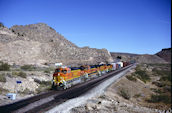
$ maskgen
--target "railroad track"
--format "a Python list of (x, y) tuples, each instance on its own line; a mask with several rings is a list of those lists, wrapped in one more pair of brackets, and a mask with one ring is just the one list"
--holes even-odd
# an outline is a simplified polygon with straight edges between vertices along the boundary
[(11, 104), (0, 106), (0, 113), (21, 113), (25, 112), (30, 113), (41, 113), (50, 109), (68, 100), (79, 96), (83, 94), (94, 87), (111, 77), (119, 73), (132, 66), (134, 65), (130, 65), (121, 69), (110, 72), (97, 78), (95, 78), (83, 83), (75, 85), (68, 89), (60, 91), (51, 91), (25, 99)]

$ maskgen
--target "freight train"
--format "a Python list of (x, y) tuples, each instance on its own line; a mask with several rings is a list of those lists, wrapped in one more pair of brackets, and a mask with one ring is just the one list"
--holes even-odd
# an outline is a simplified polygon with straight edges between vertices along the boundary
[(79, 67), (74, 67), (58, 66), (59, 67), (55, 69), (55, 71), (53, 75), (53, 79), (52, 88), (55, 89), (66, 89), (76, 84), (84, 82), (90, 80), (90, 79), (95, 77), (102, 76), (106, 73), (122, 68), (130, 64), (129, 62), (119, 62), (115, 63), (107, 64), (91, 65), (83, 65)]

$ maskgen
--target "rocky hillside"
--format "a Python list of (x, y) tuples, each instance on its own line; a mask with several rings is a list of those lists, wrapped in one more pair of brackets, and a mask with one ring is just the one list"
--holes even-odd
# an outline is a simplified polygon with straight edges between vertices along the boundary
[(133, 61), (139, 63), (166, 63), (166, 61), (158, 56), (156, 55), (143, 54), (143, 55), (136, 54), (126, 53), (119, 53), (111, 52), (111, 55), (115, 61), (117, 57), (120, 56), (121, 56), (121, 60), (126, 61)]
[(169, 62), (171, 62), (171, 48), (165, 48), (167, 49), (163, 49), (159, 52), (155, 54), (160, 57), (166, 61)]
[(122, 113), (171, 113), (171, 65), (169, 64), (140, 64), (142, 65), (137, 65), (136, 68), (130, 70), (127, 74), (116, 81), (112, 84), (102, 93), (96, 96), (89, 99), (84, 103), (78, 106), (73, 107), (70, 111), (69, 113)]
[(0, 60), (3, 61), (13, 64), (14, 63), (19, 65), (28, 64), (35, 64), (39, 65), (47, 63), (52, 63), (61, 62), (66, 65), (70, 65), (89, 64), (96, 64), (103, 61), (104, 62), (108, 62), (112, 61), (112, 58), (109, 52), (105, 49), (98, 49), (86, 47), (82, 48), (80, 48), (71, 42), (64, 38), (61, 34), (57, 33), (54, 29), (47, 25), (43, 23), (39, 23), (37, 24), (33, 24), (22, 26), (24, 25), (16, 25), (12, 27), (9, 29), (5, 27), (0, 27)]

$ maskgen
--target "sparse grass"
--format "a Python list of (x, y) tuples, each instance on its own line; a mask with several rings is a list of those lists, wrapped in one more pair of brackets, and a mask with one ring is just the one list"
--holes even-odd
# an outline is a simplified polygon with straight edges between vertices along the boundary
[(9, 71), (10, 69), (10, 65), (7, 63), (3, 63), (1, 60), (0, 62), (0, 71)]
[(25, 94), (33, 94), (34, 92), (29, 90), (27, 87), (24, 91), (18, 91), (18, 93)]
[[(38, 86), (40, 87), (36, 89), (37, 93), (41, 93), (43, 91), (51, 89), (51, 81), (39, 81), (40, 86)], [(38, 84), (38, 81), (37, 82)]]
[[(144, 82), (150, 81), (154, 85), (158, 87), (156, 88), (151, 88), (153, 94), (149, 94), (150, 97), (145, 100), (149, 103), (146, 104), (152, 103), (150, 104), (154, 103), (156, 107), (156, 105), (165, 105), (169, 106), (170, 103), (171, 105), (171, 65), (167, 64), (147, 64), (145, 65), (137, 65), (136, 69), (135, 70), (134, 74), (136, 77)], [(136, 98), (140, 97), (140, 94), (137, 94), (132, 97)]]
[(47, 86), (51, 85), (51, 81), (41, 81), (38, 79), (34, 79), (34, 81), (43, 86)]
[(99, 98), (104, 99), (106, 99), (106, 96), (105, 95), (101, 95), (100, 97), (99, 95)]
[(170, 92), (171, 94), (171, 86), (172, 85), (163, 87), (163, 92)]
[(134, 75), (133, 72), (131, 75), (127, 75), (126, 77), (128, 80), (136, 82), (137, 80)]
[(136, 70), (135, 74), (136, 74), (137, 77), (141, 80), (146, 83), (148, 81), (150, 81), (150, 77), (149, 76), (146, 72), (147, 71), (141, 70)]
[(135, 69), (137, 71), (141, 70), (141, 65), (137, 65)]
[(147, 65), (155, 67), (165, 67), (163, 66), (167, 67), (170, 67), (171, 65), (170, 64), (160, 63), (154, 63), (152, 64), (147, 64)]
[(26, 73), (22, 71), (18, 72), (17, 71), (13, 71), (12, 74), (14, 76), (19, 76), (23, 78), (26, 78), (27, 74)]
[(152, 84), (153, 84), (159, 87), (160, 88), (155, 89), (155, 88), (150, 89), (157, 94), (152, 94), (150, 98), (147, 101), (151, 103), (159, 103), (161, 102), (166, 104), (170, 104), (171, 102), (171, 92), (170, 94), (171, 88), (171, 65), (169, 64), (151, 64), (151, 65), (153, 68), (152, 73), (153, 71), (153, 75), (161, 77), (159, 78), (161, 79), (157, 81), (153, 81)]
[(167, 104), (171, 103), (171, 100), (169, 96), (164, 94), (157, 95), (156, 93), (156, 95), (152, 94), (150, 99), (146, 100), (151, 103), (155, 103), (162, 102)]
[(12, 71), (12, 75), (14, 76), (18, 76), (18, 73), (20, 73), (16, 71)]
[(41, 81), (40, 85), (47, 86), (51, 86), (51, 81)]
[(128, 91), (122, 88), (119, 93), (122, 97), (128, 100), (130, 99), (130, 95), (129, 95)]
[(143, 63), (142, 65), (136, 65), (138, 66), (134, 69), (136, 70), (134, 74), (135, 74), (135, 76), (141, 80), (146, 83), (148, 81), (150, 81), (150, 78), (146, 71), (140, 67), (144, 67)]
[(6, 77), (7, 76), (11, 78), (12, 78), (12, 76), (11, 72), (7, 72), (9, 73), (6, 73)]
[(1, 73), (3, 74), (0, 74), (0, 82), (6, 82), (6, 80), (5, 73)]
[(44, 73), (50, 73), (50, 71), (51, 70), (48, 69), (44, 70)]
[(171, 76), (169, 75), (171, 75), (171, 71), (167, 70), (159, 70), (155, 68), (152, 70), (155, 75), (159, 76), (164, 77), (164, 80), (169, 80), (170, 81), (171, 80)]
[(52, 73), (50, 72), (55, 70), (56, 69), (52, 67), (48, 67), (50, 68), (46, 68), (44, 71), (44, 73)]
[(171, 74), (170, 74), (166, 76), (162, 76), (160, 79), (160, 81), (171, 81)]
[(137, 98), (141, 96), (140, 92), (139, 94), (136, 94), (132, 97)]
[(14, 69), (16, 70), (12, 70), (15, 71), (21, 71), (21, 69)]
[(162, 94), (162, 91), (160, 89), (152, 88), (151, 89), (152, 91), (159, 94)]
[(22, 71), (20, 71), (18, 76), (23, 77), (21, 78), (26, 78), (26, 73)]
[(36, 69), (34, 66), (30, 65), (24, 65), (20, 67), (22, 70), (27, 71), (32, 71)]
[(1, 95), (4, 91), (5, 93), (8, 92), (8, 90), (1, 87), (0, 88), (0, 93)]
[(159, 87), (164, 87), (166, 85), (162, 82), (155, 81), (151, 83)]

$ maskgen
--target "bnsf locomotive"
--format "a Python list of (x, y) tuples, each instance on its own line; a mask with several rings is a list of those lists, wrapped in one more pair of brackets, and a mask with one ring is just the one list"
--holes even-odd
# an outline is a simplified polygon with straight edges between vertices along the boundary
[(53, 75), (53, 81), (52, 88), (55, 89), (65, 89), (71, 87), (71, 86), (79, 83), (84, 82), (94, 77), (102, 76), (104, 74), (111, 71), (116, 70), (118, 69), (126, 66), (130, 64), (127, 62), (118, 62), (116, 63), (107, 64), (95, 65), (85, 65), (78, 67), (73, 67), (59, 66), (59, 67), (55, 69), (55, 71)]

